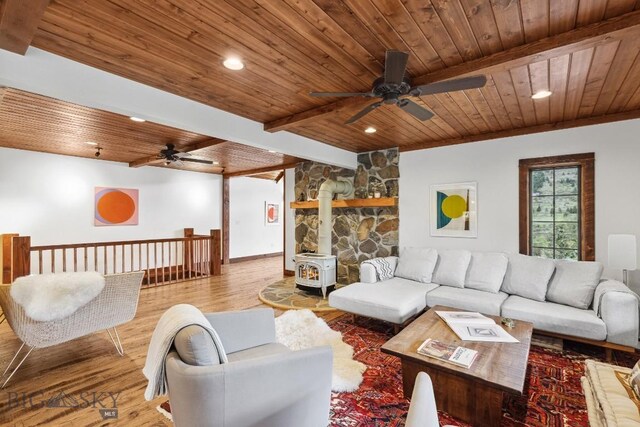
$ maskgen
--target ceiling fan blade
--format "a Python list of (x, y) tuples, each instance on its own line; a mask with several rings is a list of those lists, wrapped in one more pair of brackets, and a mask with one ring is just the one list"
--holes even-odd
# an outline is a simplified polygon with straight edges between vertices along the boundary
[(369, 113), (377, 108), (382, 105), (383, 101), (379, 101), (369, 105), (346, 121), (345, 124), (351, 124), (357, 121)]
[(309, 94), (310, 96), (319, 97), (371, 97), (376, 96), (370, 92), (364, 93), (357, 93), (337, 92), (310, 92)]
[(180, 161), (192, 162), (196, 163), (209, 164), (209, 165), (213, 164), (213, 161), (206, 160), (193, 158), (188, 158), (182, 157), (184, 158), (180, 158)]
[(192, 155), (191, 153), (185, 152), (176, 152), (175, 151), (174, 156), (178, 158), (191, 157)]
[(404, 52), (393, 50), (388, 50), (385, 55), (385, 59), (384, 82), (388, 84), (401, 84), (404, 78), (409, 54)]
[(463, 90), (480, 88), (486, 85), (487, 77), (483, 75), (469, 77), (456, 79), (417, 86), (411, 89), (409, 93), (414, 96), (430, 95), (435, 94)]
[(426, 109), (414, 102), (406, 98), (399, 101), (397, 105), (406, 112), (410, 114), (421, 121), (425, 121), (429, 119), (435, 115), (430, 111)]

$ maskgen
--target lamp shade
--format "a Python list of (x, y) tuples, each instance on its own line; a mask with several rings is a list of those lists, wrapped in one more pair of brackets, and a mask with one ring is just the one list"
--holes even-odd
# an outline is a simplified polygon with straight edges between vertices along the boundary
[(615, 234), (608, 237), (608, 264), (611, 269), (634, 270), (637, 268), (637, 249), (636, 236), (628, 234)]

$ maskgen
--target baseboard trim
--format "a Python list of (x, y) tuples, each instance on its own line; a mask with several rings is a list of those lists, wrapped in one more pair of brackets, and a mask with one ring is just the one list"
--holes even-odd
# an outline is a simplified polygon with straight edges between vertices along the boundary
[(249, 256), (232, 258), (228, 261), (231, 263), (236, 263), (254, 260), (272, 257), (276, 257), (283, 256), (283, 252), (277, 252), (275, 253), (261, 254)]
[(295, 276), (295, 272), (294, 271), (285, 269), (284, 272), (284, 276)]

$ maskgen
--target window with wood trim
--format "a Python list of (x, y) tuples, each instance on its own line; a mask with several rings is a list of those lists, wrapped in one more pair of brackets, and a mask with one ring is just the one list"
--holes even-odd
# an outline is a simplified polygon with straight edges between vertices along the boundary
[(525, 254), (560, 259), (586, 260), (591, 261), (595, 259), (594, 182), (594, 152), (572, 155), (525, 159), (520, 160), (519, 167), (520, 253)]

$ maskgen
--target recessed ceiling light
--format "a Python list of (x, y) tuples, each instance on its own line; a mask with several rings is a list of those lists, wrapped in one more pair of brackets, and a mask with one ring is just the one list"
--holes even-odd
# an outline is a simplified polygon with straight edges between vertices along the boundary
[(372, 134), (376, 132), (377, 130), (373, 127), (369, 126), (371, 127), (367, 127), (364, 131), (365, 133)]
[(238, 58), (234, 57), (230, 57), (223, 61), (223, 65), (228, 69), (236, 71), (238, 70), (242, 70), (244, 67), (244, 63)]
[(91, 145), (93, 146), (97, 146), (98, 144), (98, 143), (90, 141), (86, 141), (85, 144)]
[(541, 90), (532, 95), (532, 99), (542, 99), (551, 96), (552, 92), (547, 90)]
[(268, 150), (269, 153), (274, 153), (274, 154), (278, 152), (273, 150)]
[(219, 162), (215, 161), (214, 160), (212, 164), (215, 165), (219, 165)]
[(146, 120), (141, 118), (132, 116), (133, 117), (130, 117), (131, 120), (135, 122), (139, 122), (141, 123), (146, 121)]

